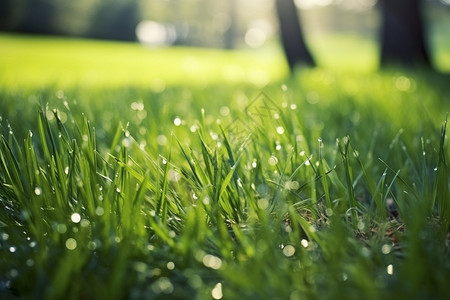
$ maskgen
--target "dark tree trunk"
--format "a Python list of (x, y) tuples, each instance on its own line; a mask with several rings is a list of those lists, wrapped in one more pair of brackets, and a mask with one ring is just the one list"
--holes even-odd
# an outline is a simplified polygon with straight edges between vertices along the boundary
[(301, 28), (298, 12), (293, 0), (276, 0), (276, 7), (280, 28), (283, 47), (285, 52), (290, 69), (292, 70), (297, 66), (302, 64), (310, 66), (315, 66), (314, 60), (306, 46), (305, 40)]
[(424, 37), (423, 23), (420, 8), (420, 4), (421, 0), (381, 0), (381, 10), (383, 20), (381, 34), (381, 66), (392, 64), (415, 65), (430, 66), (430, 59), (428, 54)]

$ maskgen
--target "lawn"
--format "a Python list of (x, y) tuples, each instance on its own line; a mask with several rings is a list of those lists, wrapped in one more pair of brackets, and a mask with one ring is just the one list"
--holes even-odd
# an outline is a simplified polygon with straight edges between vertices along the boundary
[(280, 49), (224, 51), (188, 48), (147, 49), (134, 44), (22, 36), (0, 35), (0, 298), (83, 299), (449, 299), (450, 268), (450, 222), (447, 114), (450, 109), (449, 75), (423, 70), (394, 69), (377, 71), (373, 44), (362, 43), (366, 50), (349, 53), (361, 64), (332, 64), (330, 52), (316, 52), (321, 68), (299, 70), (289, 78)]

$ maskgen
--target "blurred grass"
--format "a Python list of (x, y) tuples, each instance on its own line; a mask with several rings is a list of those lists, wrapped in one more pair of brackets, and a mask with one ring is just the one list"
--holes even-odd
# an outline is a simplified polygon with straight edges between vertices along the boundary
[[(70, 86), (75, 83), (80, 85), (117, 87), (122, 86), (143, 86), (150, 87), (157, 91), (171, 85), (192, 84), (199, 86), (223, 83), (247, 83), (262, 87), (271, 82), (280, 81), (287, 76), (287, 68), (282, 51), (276, 43), (257, 50), (240, 50), (228, 51), (180, 47), (156, 48), (146, 48), (139, 44), (37, 36), (27, 36), (0, 34), (0, 82), (2, 86), (17, 86), (23, 84), (37, 87), (52, 83), (62, 86)], [(378, 47), (373, 41), (367, 38), (343, 34), (323, 35), (313, 36), (308, 40), (312, 51), (320, 67), (339, 72), (366, 73), (376, 71), (378, 62)], [(447, 46), (450, 40), (440, 35), (431, 37), (435, 67), (440, 71), (450, 71), (450, 52)]]
[(8, 35), (2, 34), (0, 38), (0, 82), (4, 85), (14, 86), (23, 83), (29, 86), (40, 86), (50, 83), (56, 83), (62, 85), (71, 85), (75, 83), (83, 85), (102, 85), (111, 87), (131, 85), (136, 86), (149, 86), (157, 90), (164, 89), (166, 85), (183, 84), (193, 84), (200, 86), (207, 84), (226, 82), (232, 83), (243, 82), (252, 83), (262, 86), (274, 79), (279, 79), (286, 74), (287, 70), (284, 64), (282, 56), (276, 50), (264, 51), (228, 51), (180, 47), (160, 48), (146, 48), (136, 43), (125, 43), (45, 37)]

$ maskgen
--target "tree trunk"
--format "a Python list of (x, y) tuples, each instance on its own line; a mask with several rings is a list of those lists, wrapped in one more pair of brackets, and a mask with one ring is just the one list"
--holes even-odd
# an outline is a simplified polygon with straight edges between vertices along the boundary
[(420, 4), (421, 0), (381, 0), (381, 9), (383, 21), (381, 33), (381, 65), (384, 66), (391, 64), (415, 65), (430, 66), (430, 61), (424, 38), (423, 23), (420, 8)]
[(276, 9), (280, 27), (282, 42), (289, 66), (292, 72), (296, 66), (303, 64), (310, 66), (315, 66), (315, 62), (306, 46), (300, 23), (298, 12), (293, 0), (276, 0)]

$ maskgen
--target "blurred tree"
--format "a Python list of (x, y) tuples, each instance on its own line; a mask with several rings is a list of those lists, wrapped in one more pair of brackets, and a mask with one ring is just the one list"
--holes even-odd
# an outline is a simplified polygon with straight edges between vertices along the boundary
[(381, 32), (381, 65), (384, 66), (394, 63), (398, 63), (406, 65), (414, 64), (418, 64), (426, 66), (430, 66), (430, 60), (424, 37), (423, 22), (420, 8), (421, 0), (381, 0), (381, 9), (383, 21)]
[(287, 58), (290, 69), (293, 70), (298, 65), (304, 64), (311, 66), (315, 66), (315, 62), (308, 49), (305, 42), (300, 23), (300, 21), (297, 9), (293, 0), (276, 0), (276, 9), (279, 22), (283, 47)]
[(99, 2), (91, 26), (91, 30), (88, 35), (93, 38), (108, 39), (128, 41), (136, 41), (136, 37), (135, 30), (140, 18), (137, 1), (133, 0), (104, 0)]
[(55, 25), (55, 16), (58, 12), (58, 4), (53, 0), (40, 0), (38, 1), (27, 0), (21, 1), (22, 6), (22, 10), (17, 23), (15, 30), (22, 32), (32, 33), (47, 34), (61, 34), (61, 31)]

